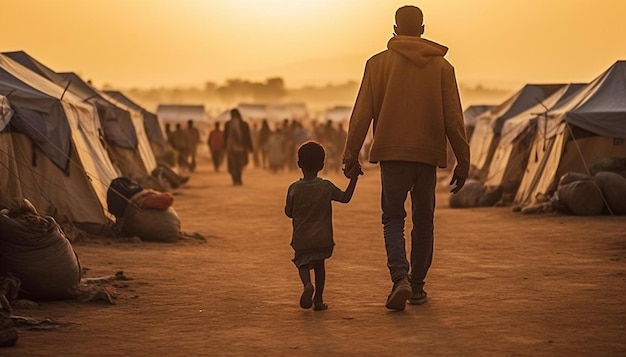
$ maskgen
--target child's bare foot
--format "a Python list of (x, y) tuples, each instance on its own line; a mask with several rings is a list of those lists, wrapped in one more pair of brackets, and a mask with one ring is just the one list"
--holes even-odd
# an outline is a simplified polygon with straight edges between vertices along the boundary
[(309, 283), (309, 284), (305, 285), (300, 300), (300, 306), (304, 309), (308, 309), (312, 307), (313, 305), (313, 301), (314, 287), (313, 285)]
[(328, 305), (324, 303), (315, 303), (314, 308), (315, 311), (320, 311), (328, 309)]

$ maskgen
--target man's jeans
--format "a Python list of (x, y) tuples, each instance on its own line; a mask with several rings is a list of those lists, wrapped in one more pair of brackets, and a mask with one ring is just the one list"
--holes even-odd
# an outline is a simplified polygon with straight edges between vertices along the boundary
[[(435, 205), (436, 168), (432, 165), (414, 162), (394, 161), (380, 162), (382, 190), (381, 200), (383, 229), (389, 269), (393, 283), (408, 276), (414, 292), (423, 289), (424, 280), (431, 265), (433, 252), (433, 220)], [(411, 204), (413, 228), (411, 234), (411, 261), (410, 272), (406, 254), (404, 228), (406, 215), (405, 206), (406, 198), (409, 191), (411, 195)]]

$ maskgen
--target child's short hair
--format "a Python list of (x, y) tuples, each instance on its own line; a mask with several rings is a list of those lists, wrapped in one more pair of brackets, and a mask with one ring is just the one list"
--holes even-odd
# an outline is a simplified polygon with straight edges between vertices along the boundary
[(298, 150), (298, 161), (299, 165), (302, 169), (309, 170), (320, 170), (323, 168), (325, 157), (325, 151), (322, 145), (314, 141), (308, 141), (301, 145)]

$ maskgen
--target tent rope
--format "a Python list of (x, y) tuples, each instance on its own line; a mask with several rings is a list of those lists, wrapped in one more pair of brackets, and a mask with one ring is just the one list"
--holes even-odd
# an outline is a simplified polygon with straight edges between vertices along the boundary
[[(585, 160), (581, 149), (575, 137), (571, 128), (571, 125), (567, 124), (566, 126), (568, 130), (569, 134), (572, 139), (583, 164), (585, 170), (588, 175), (591, 175), (591, 172)], [(610, 216), (615, 216), (609, 205), (607, 200), (604, 194), (598, 185), (594, 180), (594, 185), (599, 192), (601, 196), (605, 206), (609, 212)]]
[[(35, 176), (36, 172), (27, 165), (17, 160), (16, 161), (16, 157), (12, 156), (7, 152), (0, 149), (0, 153), (4, 154), (7, 157), (13, 159), (19, 165), (23, 166), (33, 176), (34, 182), (36, 187), (32, 187), (21, 178), (21, 176), (16, 173), (11, 171), (8, 165), (1, 164), (6, 168), (8, 172), (12, 175), (19, 181), (22, 186), (31, 190), (39, 193), (54, 209), (58, 209), (57, 208), (52, 201), (45, 191), (42, 188)], [(56, 186), (60, 191), (64, 188), (51, 181), (46, 179), (42, 174), (41, 178)], [(68, 190), (63, 190), (66, 192)]]

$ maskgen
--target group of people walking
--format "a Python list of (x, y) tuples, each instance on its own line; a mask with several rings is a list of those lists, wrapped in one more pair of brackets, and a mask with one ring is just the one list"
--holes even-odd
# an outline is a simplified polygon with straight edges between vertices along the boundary
[(201, 141), (199, 130), (194, 125), (193, 120), (187, 120), (187, 125), (184, 129), (181, 123), (176, 123), (174, 132), (171, 129), (171, 125), (168, 123), (165, 124), (165, 131), (168, 143), (178, 153), (176, 162), (181, 173), (195, 171), (196, 165), (197, 148)]
[(256, 168), (268, 170), (274, 173), (297, 170), (296, 151), (301, 144), (309, 140), (315, 140), (324, 145), (327, 153), (325, 170), (339, 172), (341, 168), (341, 155), (347, 135), (342, 123), (337, 124), (329, 120), (321, 126), (314, 122), (308, 127), (298, 120), (285, 119), (272, 125), (266, 119), (250, 124), (244, 119), (238, 109), (232, 109), (231, 118), (223, 124), (217, 121), (208, 136), (207, 142), (214, 170), (218, 173), (226, 158), (228, 171), (233, 177), (233, 184), (237, 185), (241, 184), (241, 172), (246, 165), (250, 164)]

